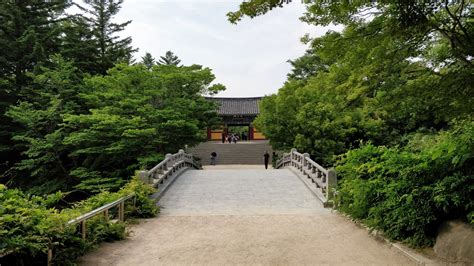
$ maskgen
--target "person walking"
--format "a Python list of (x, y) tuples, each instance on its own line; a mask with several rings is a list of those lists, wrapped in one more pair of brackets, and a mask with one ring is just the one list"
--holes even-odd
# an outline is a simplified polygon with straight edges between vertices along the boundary
[(211, 161), (211, 165), (216, 165), (216, 159), (217, 155), (216, 152), (212, 152), (210, 157)]
[(268, 152), (269, 151), (265, 151), (264, 156), (264, 161), (265, 169), (268, 169), (269, 158), (270, 156)]

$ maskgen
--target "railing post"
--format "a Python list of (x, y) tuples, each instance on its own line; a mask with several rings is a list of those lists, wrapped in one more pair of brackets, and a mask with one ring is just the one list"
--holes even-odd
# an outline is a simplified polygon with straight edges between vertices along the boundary
[[(304, 153), (303, 156), (303, 160), (301, 168), (301, 170), (303, 173), (304, 175), (305, 173), (305, 169), (309, 163), (307, 160), (310, 156), (308, 153)], [(309, 174), (308, 175), (309, 177)]]
[(145, 170), (141, 170), (139, 173), (139, 178), (142, 182), (146, 184), (150, 184), (150, 176), (149, 172)]
[(334, 195), (334, 190), (336, 189), (337, 185), (337, 179), (336, 172), (334, 168), (330, 168), (327, 172), (326, 183), (327, 187), (326, 188), (326, 198), (328, 201), (333, 199)]
[(164, 170), (167, 170), (171, 162), (171, 167), (173, 163), (172, 160), (172, 154), (169, 154), (169, 153), (165, 155), (165, 160), (167, 160), (167, 161), (164, 165), (165, 169), (164, 167)]
[(104, 212), (104, 219), (108, 224), (109, 220), (109, 212), (107, 208)]
[(185, 159), (185, 151), (182, 149), (181, 148), (178, 152), (180, 155), (180, 165), (179, 169), (180, 168), (184, 167), (186, 162)]
[(294, 161), (294, 154), (297, 150), (294, 148), (292, 148), (290, 152), (290, 164), (291, 166), (295, 166)]
[(123, 222), (124, 220), (124, 203), (123, 201), (119, 204), (118, 211), (118, 220)]
[(86, 224), (86, 220), (83, 220), (81, 223), (81, 231), (82, 239), (85, 240), (86, 238), (86, 229), (87, 231)]

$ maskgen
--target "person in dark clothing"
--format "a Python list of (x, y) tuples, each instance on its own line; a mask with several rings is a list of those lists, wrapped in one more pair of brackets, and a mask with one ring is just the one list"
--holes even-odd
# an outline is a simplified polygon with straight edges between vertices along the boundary
[(268, 152), (269, 151), (265, 151), (264, 158), (265, 169), (268, 169), (269, 158), (270, 156)]
[(212, 152), (211, 155), (210, 160), (211, 158), (211, 165), (216, 165), (216, 159), (217, 155), (216, 152)]

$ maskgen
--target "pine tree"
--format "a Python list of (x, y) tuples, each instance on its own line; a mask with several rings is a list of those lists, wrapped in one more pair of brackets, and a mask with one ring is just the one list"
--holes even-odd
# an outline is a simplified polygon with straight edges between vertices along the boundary
[(61, 42), (61, 49), (59, 53), (66, 59), (74, 62), (75, 67), (85, 73), (93, 74), (103, 73), (102, 68), (100, 63), (97, 59), (97, 44), (92, 30), (87, 19), (81, 15), (77, 15), (61, 23), (61, 29), (62, 33), (60, 38)]
[(171, 65), (178, 66), (181, 61), (182, 60), (178, 59), (178, 56), (174, 55), (174, 53), (170, 51), (167, 51), (165, 55), (166, 56), (161, 56), (158, 62), (159, 65)]
[(59, 29), (58, 24), (65, 16), (60, 17), (71, 2), (64, 0), (46, 1), (22, 0), (24, 1), (0, 1), (0, 116), (0, 176), (19, 158), (19, 151), (14, 149), (11, 138), (20, 128), (9, 119), (4, 115), (7, 109), (18, 101), (22, 100), (23, 88), (31, 82), (30, 73), (40, 64), (46, 64), (48, 57), (59, 50)]
[(155, 64), (155, 60), (151, 54), (147, 52), (142, 58), (142, 62), (141, 63), (145, 65), (148, 68), (146, 69), (151, 69)]
[(122, 39), (116, 34), (124, 30), (125, 27), (131, 23), (131, 20), (119, 24), (111, 22), (115, 15), (120, 11), (123, 0), (84, 0), (88, 7), (80, 7), (85, 12), (88, 20), (97, 46), (96, 55), (100, 69), (99, 73), (105, 73), (108, 69), (112, 67), (117, 63), (122, 62), (131, 63), (132, 59), (132, 54), (138, 50), (133, 48), (131, 45), (132, 39), (128, 37)]

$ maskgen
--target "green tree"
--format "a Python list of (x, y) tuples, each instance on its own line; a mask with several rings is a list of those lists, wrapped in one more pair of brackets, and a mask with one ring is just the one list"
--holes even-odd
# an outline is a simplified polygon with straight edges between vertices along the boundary
[[(401, 140), (405, 134), (421, 129), (442, 129), (453, 119), (466, 117), (472, 105), (472, 76), (467, 68), (461, 68), (456, 64), (444, 65), (437, 60), (437, 45), (421, 46), (416, 49), (406, 46), (404, 40), (392, 35), (390, 30), (386, 30), (383, 18), (376, 18), (371, 23), (348, 26), (342, 34), (330, 33), (311, 42), (312, 55), (306, 53), (295, 67), (288, 81), (275, 98), (262, 100), (261, 114), (257, 119), (256, 124), (278, 149), (293, 146), (310, 153), (324, 163), (333, 163), (333, 157), (359, 145), (359, 141), (371, 141), (375, 144), (393, 144)], [(422, 59), (417, 61), (410, 61), (414, 56)], [(315, 73), (305, 75), (299, 73)]]
[(79, 114), (83, 105), (78, 97), (83, 84), (81, 75), (71, 62), (67, 62), (61, 56), (55, 56), (53, 60), (53, 68), (41, 68), (42, 73), (35, 75), (31, 85), (24, 89), (29, 93), (28, 100), (24, 100), (9, 109), (6, 115), (22, 126), (23, 130), (16, 133), (13, 138), (23, 149), (25, 158), (19, 161), (12, 169), (19, 175), (23, 177), (12, 180), (15, 185), (25, 188), (31, 188), (37, 186), (37, 191), (48, 193), (68, 189), (68, 184), (74, 182), (69, 177), (69, 169), (77, 162), (73, 161), (67, 156), (70, 151), (62, 142), (69, 131), (62, 126), (63, 116), (67, 114)]
[(48, 57), (59, 50), (59, 30), (58, 23), (65, 18), (60, 18), (63, 11), (69, 5), (67, 1), (0, 1), (0, 116), (0, 159), (0, 176), (19, 158), (19, 150), (15, 148), (11, 139), (19, 129), (18, 125), (13, 123), (10, 118), (4, 115), (8, 108), (24, 96), (23, 88), (31, 82), (31, 74), (37, 65), (47, 63)]
[(149, 70), (142, 64), (130, 66), (120, 64), (113, 68), (104, 76), (91, 76), (84, 79), (72, 62), (65, 61), (62, 57), (54, 57), (54, 68), (41, 68), (42, 73), (35, 76), (33, 84), (27, 89), (30, 94), (29, 101), (23, 101), (8, 110), (7, 115), (23, 126), (25, 130), (14, 137), (15, 141), (24, 148), (24, 159), (17, 163), (13, 169), (21, 178), (16, 178), (13, 183), (24, 188), (30, 188), (32, 193), (46, 193), (58, 190), (68, 191), (75, 189), (96, 193), (102, 190), (116, 190), (139, 168), (152, 166), (164, 158), (164, 154), (175, 152), (186, 145), (193, 145), (205, 139), (204, 129), (217, 121), (215, 107), (201, 95), (212, 94), (225, 89), (221, 84), (210, 85), (215, 78), (210, 69), (196, 65), (179, 67), (172, 65), (161, 65)]
[(122, 62), (131, 63), (132, 59), (132, 54), (138, 50), (131, 46), (132, 38), (128, 37), (121, 39), (117, 34), (124, 30), (125, 27), (131, 23), (131, 21), (127, 21), (123, 23), (116, 23), (112, 22), (115, 15), (120, 11), (123, 0), (84, 0), (87, 6), (85, 7), (79, 7), (85, 12), (85, 16), (89, 23), (96, 45), (96, 49), (95, 56), (99, 66), (97, 73), (105, 74), (108, 69), (112, 67), (117, 63)]
[(178, 66), (181, 61), (178, 57), (179, 56), (174, 55), (174, 53), (170, 51), (167, 51), (165, 55), (166, 56), (160, 56), (160, 58), (157, 63), (157, 64), (164, 65), (171, 65)]
[(142, 59), (141, 63), (143, 64), (148, 68), (146, 69), (151, 69), (155, 64), (156, 63), (155, 60), (151, 54), (147, 52), (142, 58)]
[[(301, 20), (308, 23), (318, 25), (340, 24), (345, 25), (352, 25), (368, 21), (374, 18), (383, 18), (386, 29), (391, 31), (391, 33), (405, 39), (405, 45), (414, 47), (433, 38), (445, 40), (450, 48), (449, 54), (452, 60), (461, 61), (464, 65), (473, 68), (472, 59), (474, 52), (474, 26), (472, 22), (472, 15), (474, 6), (471, 1), (464, 0), (458, 1), (437, 1), (433, 2), (425, 1), (366, 1), (307, 1), (307, 10)], [(238, 10), (227, 14), (229, 22), (236, 23), (246, 16), (252, 18), (266, 13), (275, 8), (283, 6), (292, 1), (264, 0), (252, 0), (241, 3)]]
[(71, 169), (69, 174), (78, 180), (77, 188), (85, 190), (95, 191), (101, 189), (116, 189), (136, 170), (142, 167), (150, 167), (164, 158), (164, 154), (175, 152), (186, 144), (192, 145), (204, 140), (204, 129), (216, 116), (213, 106), (200, 95), (205, 92), (223, 89), (221, 85), (208, 85), (215, 79), (209, 69), (198, 66), (180, 67), (163, 65), (149, 70), (141, 64), (132, 66), (120, 65), (110, 70), (106, 76), (97, 76), (86, 79), (85, 91), (80, 95), (90, 108), (86, 114), (64, 114), (64, 127), (70, 131), (63, 141), (70, 149), (69, 157), (78, 163)]
[[(432, 245), (438, 226), (445, 220), (462, 218), (473, 223), (473, 201), (469, 196), (473, 190), (472, 144), (473, 127), (472, 118), (473, 95), (472, 44), (468, 41), (472, 35), (472, 25), (468, 18), (473, 6), (465, 1), (427, 2), (360, 1), (356, 2), (341, 1), (323, 2), (310, 2), (303, 20), (319, 25), (344, 24), (346, 28), (340, 33), (329, 32), (324, 36), (310, 40), (310, 48), (303, 57), (292, 61), (293, 69), (284, 85), (277, 94), (264, 98), (261, 103), (261, 112), (255, 123), (277, 148), (287, 149), (294, 147), (309, 153), (321, 163), (328, 166), (338, 165), (338, 191), (337, 204), (342, 211), (376, 229), (383, 231), (387, 237), (417, 246)], [(261, 14), (273, 8), (271, 0), (253, 0), (246, 4), (239, 14), (252, 16)]]
[(27, 83), (28, 78), (27, 73), (33, 70), (36, 65), (46, 60), (49, 56), (58, 51), (59, 47), (58, 34), (59, 36), (58, 23), (61, 19), (59, 17), (68, 5), (66, 1), (2, 1), (0, 4), (0, 23), (1, 27), (0, 36), (0, 40), (2, 48), (0, 51), (0, 78), (5, 79), (14, 84), (16, 90), (18, 90)]
[(60, 36), (60, 45), (61, 45), (59, 53), (66, 59), (73, 62), (76, 67), (84, 73), (88, 73), (93, 75), (104, 72), (100, 60), (98, 60), (98, 52), (97, 54), (98, 44), (90, 24), (87, 18), (79, 14), (79, 15), (72, 16), (68, 19), (61, 22), (60, 28), (62, 33)]

